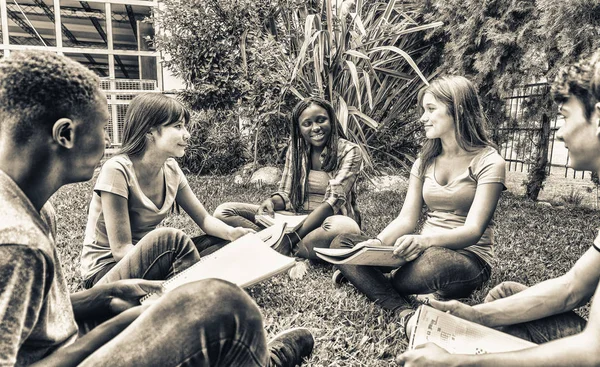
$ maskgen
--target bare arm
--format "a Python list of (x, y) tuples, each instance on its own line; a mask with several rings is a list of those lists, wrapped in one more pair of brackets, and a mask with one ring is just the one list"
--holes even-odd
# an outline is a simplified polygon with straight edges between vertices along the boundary
[(324, 222), (326, 218), (334, 214), (333, 208), (331, 207), (329, 203), (325, 202), (321, 204), (307, 216), (301, 227), (297, 231), (298, 235), (302, 238), (318, 227)]
[(244, 234), (253, 232), (252, 230), (243, 228), (235, 228), (230, 226), (209, 214), (193, 192), (190, 187), (186, 185), (178, 191), (176, 198), (177, 202), (202, 230), (206, 233), (213, 236), (228, 240), (234, 240)]
[(559, 367), (570, 366), (587, 367), (598, 366), (600, 363), (600, 342), (598, 330), (600, 327), (598, 320), (600, 317), (596, 306), (595, 315), (590, 314), (590, 319), (586, 328), (582, 333), (543, 344), (537, 347), (515, 352), (474, 356), (463, 356), (465, 360), (464, 366), (475, 366), (518, 367), (522, 366), (535, 367)]
[(400, 214), (389, 224), (384, 229), (377, 237), (385, 244), (393, 246), (397, 239), (403, 235), (413, 233), (417, 224), (423, 205), (422, 191), (423, 185), (423, 181), (417, 177), (411, 174), (409, 180), (409, 184), (404, 202)]
[(266, 214), (273, 217), (275, 211), (284, 210), (286, 206), (286, 204), (284, 200), (280, 194), (273, 194), (273, 196), (263, 201), (259, 207), (256, 213), (262, 214)]
[[(573, 366), (596, 366), (600, 365), (600, 298), (598, 290), (599, 287), (595, 287), (596, 292), (591, 306), (588, 324), (583, 332), (577, 335), (553, 341), (524, 351), (484, 356), (481, 362), (471, 357), (466, 366), (521, 366), (526, 365), (531, 367), (542, 366), (550, 367)], [(588, 294), (593, 293), (593, 288), (584, 290), (585, 295), (577, 298), (586, 298)], [(592, 277), (588, 277), (585, 283), (589, 286)], [(598, 277), (596, 273), (596, 283), (598, 283)], [(597, 270), (599, 264), (594, 264)], [(572, 275), (583, 275), (580, 273)], [(596, 257), (600, 258), (596, 252)], [(597, 251), (593, 249), (589, 251)]]
[(495, 326), (512, 324), (539, 319), (548, 316), (572, 310), (576, 307), (586, 303), (592, 296), (600, 279), (600, 253), (591, 247), (576, 263), (568, 273), (560, 277), (548, 280), (531, 287), (510, 297), (474, 306), (474, 308), (480, 315), (482, 323), (489, 326)]
[(128, 206), (128, 199), (122, 196), (110, 192), (102, 191), (100, 195), (108, 239), (113, 257), (118, 262), (133, 248)]
[(479, 355), (451, 355), (431, 343), (399, 356), (399, 362), (407, 367), (464, 366), (511, 366), (516, 367), (525, 366), (598, 366), (600, 362), (600, 302), (598, 292), (600, 277), (600, 253), (591, 247), (565, 276), (540, 283), (510, 297), (472, 307), (467, 306), (456, 301), (446, 302), (437, 302), (432, 299), (432, 305), (437, 308), (467, 319), (491, 326), (505, 325), (525, 322), (568, 311), (588, 300), (595, 291), (589, 319), (586, 329), (580, 334), (543, 344), (539, 346), (515, 352)]
[(439, 302), (434, 300), (430, 300), (433, 307), (471, 321), (492, 327), (515, 324), (534, 320), (572, 310), (576, 307), (585, 304), (591, 297), (600, 279), (600, 253), (591, 247), (577, 262), (568, 273), (560, 277), (546, 280), (509, 297), (496, 300), (492, 302), (484, 303), (472, 307), (457, 301)]
[(477, 367), (519, 367), (523, 366), (534, 367), (553, 367), (574, 366), (583, 367), (600, 365), (600, 302), (597, 290), (593, 301), (587, 326), (582, 333), (543, 344), (536, 347), (514, 352), (499, 353), (478, 355), (451, 355), (432, 343), (419, 347), (400, 356), (399, 361), (404, 367), (462, 366)]
[(83, 321), (87, 318), (96, 319), (102, 315), (110, 316), (116, 315), (98, 326), (84, 336), (78, 339), (72, 344), (55, 352), (37, 363), (35, 366), (75, 366), (117, 335), (126, 328), (146, 309), (149, 305), (139, 306), (139, 298), (149, 293), (162, 293), (162, 281), (153, 281), (141, 279), (127, 279), (121, 280), (80, 292), (71, 295), (74, 312), (77, 318)]
[(89, 318), (97, 318), (110, 315), (110, 305), (111, 301), (110, 290), (110, 285), (107, 284), (103, 285), (99, 285), (89, 289), (74, 293), (70, 295), (71, 302), (75, 318), (78, 322)]
[[(45, 290), (52, 286), (49, 282), (57, 282), (57, 278), (50, 276), (53, 266), (60, 266), (59, 263), (51, 265), (41, 251), (22, 246), (0, 245), (0, 267), (3, 271), (3, 275), (0, 279), (0, 304), (5, 305), (0, 316), (0, 322), (4, 334), (0, 346), (0, 364), (4, 365), (13, 361), (39, 319), (41, 310), (48, 300)], [(115, 292), (115, 287), (121, 286), (120, 290), (132, 295), (136, 296), (135, 289), (139, 289), (138, 294), (149, 289), (160, 289), (160, 282), (138, 281), (129, 280), (116, 285), (97, 287), (74, 296), (72, 306), (76, 318), (99, 317), (99, 314), (108, 315), (124, 309), (123, 305), (130, 306), (126, 299), (120, 297), (124, 292)], [(33, 366), (75, 366), (93, 351), (116, 335), (138, 315), (133, 311), (129, 311), (94, 329), (90, 335), (76, 341), (70, 346), (59, 349)], [(51, 307), (55, 312), (61, 302), (68, 307), (68, 302), (57, 300)], [(67, 332), (69, 323), (63, 326)]]

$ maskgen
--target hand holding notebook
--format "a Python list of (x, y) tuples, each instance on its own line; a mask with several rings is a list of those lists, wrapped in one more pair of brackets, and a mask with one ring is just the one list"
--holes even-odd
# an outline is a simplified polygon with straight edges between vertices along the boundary
[(278, 224), (285, 224), (285, 232), (291, 232), (295, 231), (301, 227), (304, 221), (309, 215), (297, 215), (293, 213), (289, 212), (275, 212), (273, 217), (267, 214), (258, 214), (255, 216), (256, 222), (266, 227), (269, 227)]
[[(279, 234), (275, 233), (277, 228), (268, 233), (248, 234), (236, 240), (215, 252), (203, 258), (191, 267), (169, 279), (163, 283), (164, 294), (182, 285), (195, 281), (212, 278), (223, 279), (243, 287), (247, 287), (285, 271), (295, 265), (295, 259), (281, 255), (261, 239), (261, 235), (267, 237), (269, 242), (273, 238), (277, 240), (282, 236), (283, 227), (278, 227)], [(159, 296), (154, 294), (150, 294), (140, 300), (143, 304), (157, 300)]]
[(398, 257), (393, 254), (394, 247), (385, 245), (368, 243), (364, 241), (351, 248), (338, 249), (324, 248), (316, 248), (314, 249), (318, 257), (332, 264), (359, 265), (380, 266), (399, 267), (407, 262), (402, 257)]
[(416, 314), (417, 322), (410, 339), (409, 348), (413, 350), (416, 346), (432, 342), (452, 354), (475, 354), (496, 353), (520, 350), (536, 346), (536, 344), (530, 342), (482, 325), (469, 321), (460, 318), (428, 306), (423, 305), (419, 307)]

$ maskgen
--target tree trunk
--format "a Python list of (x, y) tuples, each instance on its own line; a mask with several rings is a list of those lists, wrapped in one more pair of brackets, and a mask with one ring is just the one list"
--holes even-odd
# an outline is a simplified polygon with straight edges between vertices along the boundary
[(544, 182), (547, 175), (548, 155), (550, 131), (550, 124), (548, 114), (542, 114), (542, 128), (540, 132), (540, 136), (537, 147), (537, 156), (533, 166), (528, 175), (528, 181), (526, 185), (526, 196), (530, 199), (536, 201), (540, 191), (543, 187)]

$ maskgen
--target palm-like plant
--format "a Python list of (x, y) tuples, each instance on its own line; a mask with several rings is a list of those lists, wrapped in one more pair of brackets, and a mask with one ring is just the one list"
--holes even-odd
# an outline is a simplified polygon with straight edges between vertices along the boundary
[[(369, 143), (380, 126), (387, 123), (403, 114), (414, 105), (417, 91), (432, 75), (424, 75), (421, 65), (432, 45), (424, 43), (421, 31), (441, 26), (441, 22), (420, 24), (419, 1), (330, 0), (314, 1), (301, 1), (281, 0), (281, 9), (287, 9), (276, 14), (280, 25), (288, 38), (291, 56), (295, 58), (295, 64), (286, 90), (301, 98), (315, 94), (330, 100), (336, 108), (340, 122), (347, 136), (354, 141), (359, 143), (363, 151), (367, 168), (374, 168), (369, 153)], [(429, 63), (424, 63), (425, 74), (430, 74)], [(272, 26), (272, 32), (278, 29)]]

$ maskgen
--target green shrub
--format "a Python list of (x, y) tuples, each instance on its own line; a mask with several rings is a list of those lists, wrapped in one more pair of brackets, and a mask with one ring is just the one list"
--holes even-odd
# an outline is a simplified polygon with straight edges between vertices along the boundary
[(244, 143), (238, 128), (238, 116), (229, 110), (207, 110), (205, 111), (192, 113), (189, 129), (191, 136), (185, 156), (178, 161), (186, 171), (197, 174), (227, 174), (234, 171), (246, 162), (247, 153), (244, 148)]
[[(384, 141), (387, 135), (402, 136), (388, 129), (378, 136), (378, 129), (394, 120), (399, 128), (404, 122), (397, 117), (413, 107), (417, 91), (433, 72), (431, 58), (438, 54), (436, 45), (423, 41), (424, 30), (441, 26), (439, 22), (424, 23), (421, 2), (416, 0), (384, 2), (373, 0), (334, 2), (280, 0), (271, 2), (248, 0), (205, 0), (200, 8), (196, 3), (177, 0), (164, 0), (156, 22), (163, 31), (155, 40), (157, 48), (172, 56), (164, 65), (186, 83), (187, 89), (178, 96), (196, 110), (211, 108), (238, 111), (247, 123), (252, 151), (250, 158), (257, 164), (279, 163), (289, 134), (286, 124), (291, 109), (298, 99), (317, 94), (331, 101), (338, 112), (338, 117), (348, 137), (362, 146), (366, 169), (372, 168), (370, 142)], [(412, 159), (403, 155), (411, 149), (391, 149), (390, 154), (399, 154), (401, 162)], [(404, 140), (394, 139), (394, 147), (400, 147)], [(387, 157), (384, 163), (395, 159)]]
[(584, 194), (579, 191), (575, 190), (572, 186), (568, 194), (564, 194), (560, 196), (560, 197), (565, 204), (573, 206), (580, 206), (584, 198)]
[(285, 45), (287, 39), (270, 35), (281, 25), (274, 23), (274, 14), (278, 12), (278, 2), (246, 0), (206, 0), (200, 6), (195, 2), (175, 0), (164, 0), (156, 22), (163, 31), (156, 39), (157, 48), (172, 56), (165, 63), (166, 67), (185, 82), (187, 89), (179, 92), (179, 98), (195, 110), (216, 109), (233, 111), (244, 119), (253, 151), (251, 158), (259, 164), (276, 163), (284, 142), (288, 135), (284, 119), (289, 108), (279, 106), (288, 102), (281, 99), (282, 89), (286, 86), (294, 64)]
[[(594, 1), (535, 0), (505, 1), (455, 0), (437, 1), (426, 0), (426, 20), (443, 22), (446, 27), (433, 29), (430, 40), (444, 44), (439, 73), (463, 75), (473, 80), (478, 89), (487, 115), (494, 128), (506, 123), (506, 96), (512, 95), (513, 91), (522, 92), (520, 87), (531, 82), (545, 81), (552, 82), (560, 68), (592, 53), (600, 47), (598, 16), (600, 12), (600, 2)], [(519, 106), (520, 119), (531, 127), (537, 127), (542, 120), (552, 120), (556, 113), (556, 107), (553, 103), (548, 89), (541, 89), (535, 99), (531, 98)], [(537, 196), (546, 176), (541, 170), (529, 177), (527, 185), (527, 194), (530, 199), (537, 200)]]
[[(423, 39), (425, 29), (441, 28), (442, 23), (436, 21), (424, 22), (421, 1), (393, 1), (385, 2), (374, 0), (342, 1), (325, 0), (321, 2), (280, 2), (279, 23), (284, 25), (280, 37), (290, 37), (290, 53), (294, 59), (294, 66), (289, 76), (289, 85), (285, 91), (297, 98), (317, 95), (330, 101), (336, 109), (337, 116), (346, 136), (361, 146), (366, 172), (372, 172), (377, 165), (372, 159), (372, 151), (380, 148), (374, 143), (382, 140), (374, 138), (383, 127), (394, 121), (399, 129), (408, 121), (397, 118), (415, 107), (417, 91), (434, 75), (432, 65), (438, 46)], [(400, 161), (411, 160), (403, 154), (407, 150), (402, 150)]]
[(282, 97), (282, 91), (288, 83), (287, 77), (291, 72), (293, 64), (284, 47), (271, 36), (264, 35), (260, 37), (249, 32), (245, 45), (247, 60), (247, 77), (250, 87), (240, 101), (247, 116), (248, 128), (250, 135), (253, 161), (259, 165), (281, 163), (281, 156), (289, 135), (287, 124), (293, 106), (296, 102), (295, 97), (288, 95)]
[(423, 130), (423, 125), (418, 121), (419, 115), (415, 104), (415, 108), (411, 111), (402, 115), (379, 128), (377, 132), (369, 142), (375, 166), (379, 171), (393, 171), (389, 173), (396, 173), (395, 171), (400, 170), (406, 173), (410, 170), (424, 139)]

